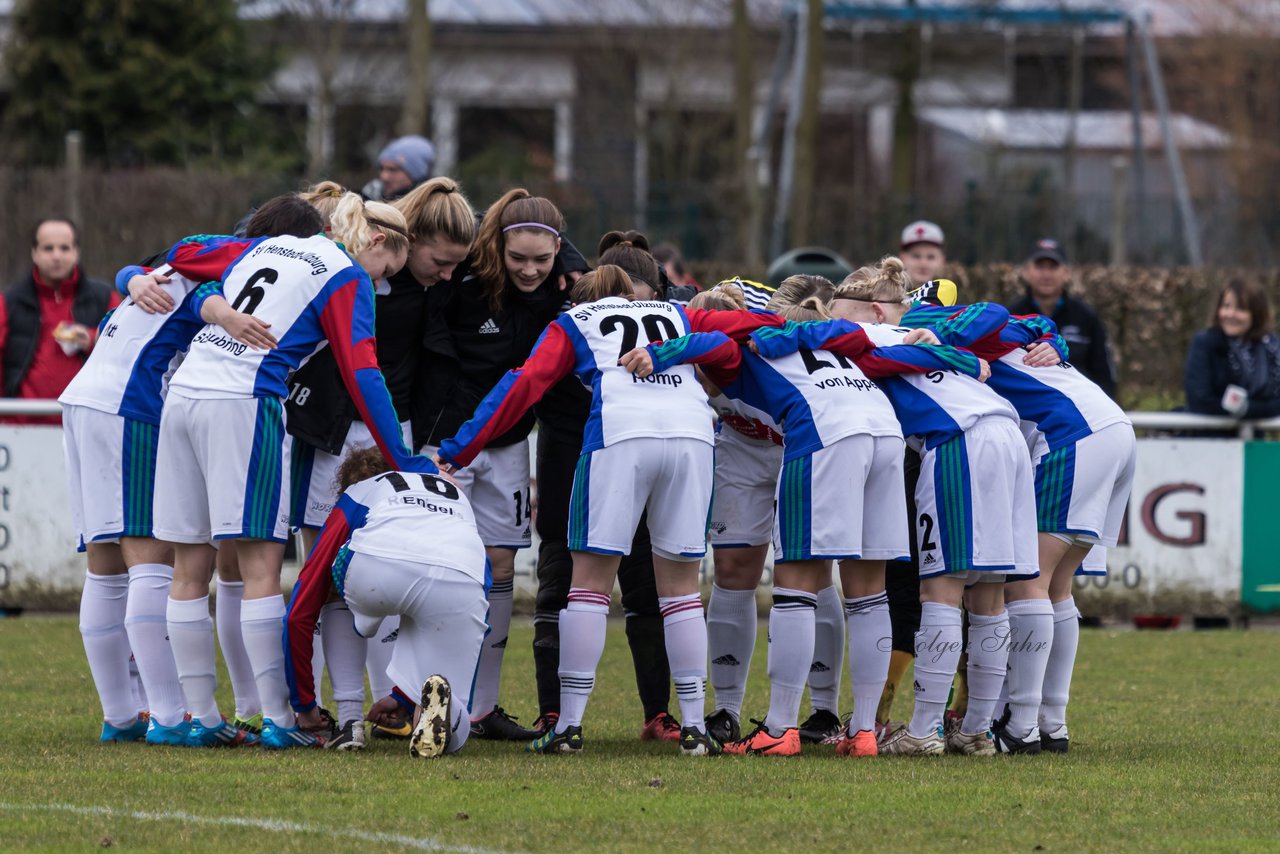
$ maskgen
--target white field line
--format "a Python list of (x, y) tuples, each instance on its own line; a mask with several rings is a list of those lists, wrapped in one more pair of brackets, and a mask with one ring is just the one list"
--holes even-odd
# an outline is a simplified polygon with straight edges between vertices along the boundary
[(303, 823), (285, 820), (230, 816), (208, 816), (179, 811), (158, 812), (126, 810), (103, 806), (83, 806), (59, 803), (41, 804), (23, 804), (0, 802), (0, 811), (21, 812), (58, 812), (79, 815), (131, 819), (141, 821), (170, 821), (182, 823), (227, 827), (247, 827), (271, 832), (312, 834), (336, 838), (345, 838), (362, 842), (391, 845), (417, 850), (445, 852), (456, 852), (460, 854), (495, 854), (491, 849), (445, 844), (429, 837), (419, 838), (404, 835)]

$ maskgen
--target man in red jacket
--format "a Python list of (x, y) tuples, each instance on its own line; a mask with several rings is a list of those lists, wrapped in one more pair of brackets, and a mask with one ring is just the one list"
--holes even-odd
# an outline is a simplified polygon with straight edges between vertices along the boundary
[[(28, 275), (14, 283), (0, 299), (0, 371), (4, 397), (56, 399), (82, 366), (96, 339), (97, 327), (103, 316), (121, 300), (111, 286), (85, 276), (79, 264), (78, 234), (75, 225), (64, 217), (42, 220), (33, 232), (32, 253), (33, 267)], [(10, 423), (60, 424), (60, 416), (22, 416), (4, 419)]]

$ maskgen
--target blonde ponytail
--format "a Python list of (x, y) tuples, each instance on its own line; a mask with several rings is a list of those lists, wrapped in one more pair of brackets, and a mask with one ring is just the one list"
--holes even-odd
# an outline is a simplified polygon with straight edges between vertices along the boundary
[(348, 191), (339, 199), (330, 217), (331, 235), (332, 239), (342, 244), (350, 257), (355, 258), (371, 245), (374, 232), (385, 234), (385, 248), (394, 253), (408, 250), (408, 227), (404, 217), (396, 208), (383, 202), (366, 202), (357, 194)]

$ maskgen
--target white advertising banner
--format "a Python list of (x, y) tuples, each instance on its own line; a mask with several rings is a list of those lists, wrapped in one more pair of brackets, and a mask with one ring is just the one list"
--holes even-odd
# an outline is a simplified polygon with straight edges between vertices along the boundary
[(21, 605), (24, 590), (77, 590), (83, 585), (84, 563), (76, 550), (78, 539), (70, 518), (61, 429), (55, 426), (0, 426), (0, 601), (16, 600)]

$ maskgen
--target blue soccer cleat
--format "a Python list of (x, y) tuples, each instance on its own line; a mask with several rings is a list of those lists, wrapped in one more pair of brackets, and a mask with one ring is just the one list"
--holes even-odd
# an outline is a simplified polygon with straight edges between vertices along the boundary
[(303, 730), (299, 726), (283, 727), (276, 724), (269, 718), (264, 718), (261, 734), (259, 740), (262, 747), (269, 750), (277, 750), (301, 747), (312, 748), (320, 748), (324, 746), (324, 740)]
[(148, 718), (144, 715), (140, 715), (129, 725), (125, 727), (117, 727), (104, 720), (100, 739), (100, 743), (114, 743), (135, 742), (144, 739), (148, 730)]
[(149, 724), (145, 738), (146, 744), (153, 745), (186, 746), (188, 738), (192, 725), (189, 717), (185, 717), (179, 723), (173, 726), (160, 725), (156, 720), (152, 719)]
[(229, 723), (223, 718), (216, 727), (206, 727), (197, 720), (192, 720), (185, 744), (188, 747), (229, 747), (248, 746), (256, 743), (252, 736)]

